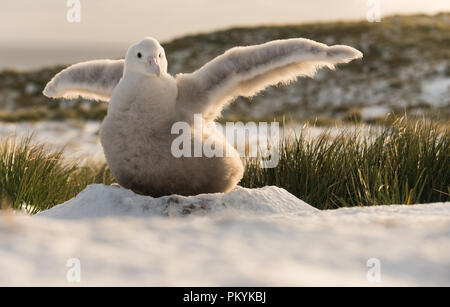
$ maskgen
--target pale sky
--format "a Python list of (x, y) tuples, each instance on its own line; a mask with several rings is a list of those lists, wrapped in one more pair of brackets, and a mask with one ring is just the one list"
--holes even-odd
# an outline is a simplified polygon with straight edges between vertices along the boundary
[[(367, 0), (219, 0), (135, 0), (131, 1), (115, 0), (81, 0), (81, 23), (69, 23), (66, 18), (67, 11), (66, 0), (0, 0), (0, 45), (23, 44), (35, 46), (58, 43), (66, 46), (82, 43), (96, 45), (108, 43), (127, 44), (137, 41), (146, 36), (152, 36), (163, 41), (190, 33), (207, 32), (239, 25), (279, 24), (348, 19), (364, 19), (367, 13)], [(435, 13), (441, 11), (450, 11), (450, 0), (379, 0), (381, 4), (381, 16), (397, 13)]]

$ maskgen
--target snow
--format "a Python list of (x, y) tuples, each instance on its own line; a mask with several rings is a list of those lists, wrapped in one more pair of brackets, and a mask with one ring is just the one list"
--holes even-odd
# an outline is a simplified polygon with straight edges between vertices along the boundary
[[(450, 203), (403, 206), (358, 207), (324, 211), (318, 211), (279, 187), (266, 187), (259, 189), (246, 189), (239, 187), (227, 194), (208, 194), (190, 197), (172, 196), (158, 198), (136, 195), (130, 191), (116, 186), (91, 185), (76, 197), (36, 216), (0, 216), (0, 285), (148, 285), (191, 286), (244, 286), (355, 285), (369, 286), (388, 285), (450, 285)], [(80, 259), (81, 283), (70, 283), (66, 278), (68, 261), (73, 258)], [(370, 282), (367, 278), (367, 261), (373, 257), (380, 261), (380, 282)]]
[(424, 81), (422, 84), (422, 96), (425, 101), (430, 102), (438, 106), (445, 106), (450, 102), (449, 98), (450, 92), (450, 77), (444, 77), (440, 76), (440, 77), (429, 80)]
[(187, 197), (176, 195), (167, 196), (156, 198), (136, 194), (130, 190), (125, 189), (119, 186), (106, 186), (102, 184), (92, 184), (74, 198), (49, 210), (37, 214), (37, 216), (66, 219), (94, 218), (112, 216), (129, 216), (138, 217), (159, 216), (180, 217), (188, 215), (197, 215), (216, 214), (223, 211), (239, 213), (263, 214), (274, 213), (283, 214), (293, 212), (314, 212), (319, 211), (305, 203), (283, 189), (275, 187), (266, 187), (258, 189), (249, 189), (238, 187), (228, 193), (205, 194)]
[(363, 120), (369, 120), (382, 118), (386, 116), (387, 114), (391, 112), (391, 109), (388, 107), (379, 105), (377, 106), (371, 106), (363, 108), (362, 108), (361, 112), (361, 116)]
[(64, 154), (67, 159), (76, 159), (81, 162), (90, 161), (104, 161), (104, 156), (99, 137), (100, 122), (94, 121), (68, 121), (64, 122), (52, 121), (43, 121), (34, 123), (30, 122), (6, 123), (1, 123), (0, 128), (0, 137), (3, 138), (10, 136), (22, 137), (31, 133), (34, 135), (33, 142), (39, 144), (45, 144), (51, 149), (59, 149), (64, 148)]

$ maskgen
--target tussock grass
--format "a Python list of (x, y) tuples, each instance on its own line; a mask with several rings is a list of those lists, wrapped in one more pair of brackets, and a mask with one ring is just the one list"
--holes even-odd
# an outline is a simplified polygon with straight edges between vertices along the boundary
[(23, 210), (31, 214), (44, 210), (61, 203), (75, 196), (89, 184), (94, 183), (102, 183), (109, 184), (114, 181), (106, 165), (77, 166), (75, 162), (70, 163), (64, 160), (62, 150), (47, 150), (44, 145), (35, 145), (31, 143), (32, 135), (20, 139), (8, 138), (0, 143), (0, 201), (3, 207), (10, 207)]
[[(301, 199), (318, 208), (325, 209), (349, 206), (424, 203), (449, 200), (450, 190), (450, 140), (448, 126), (424, 121), (408, 121), (403, 117), (391, 123), (376, 127), (376, 132), (368, 135), (357, 129), (343, 131), (339, 136), (332, 136), (329, 131), (322, 133), (319, 137), (312, 139), (303, 134), (293, 138), (285, 138), (279, 146), (280, 159), (278, 166), (272, 169), (263, 169), (256, 160), (247, 160), (245, 173), (240, 185), (250, 188), (274, 185), (284, 188)], [(61, 203), (75, 196), (89, 184), (96, 183), (112, 184), (114, 180), (106, 164), (89, 163), (85, 167), (64, 159), (61, 150), (51, 151), (40, 145), (31, 144), (32, 136), (21, 139), (9, 138), (0, 142), (0, 206), (26, 210), (30, 215)]]
[(345, 131), (332, 139), (327, 131), (311, 141), (303, 133), (296, 138), (284, 139), (279, 149), (280, 159), (278, 166), (272, 169), (261, 168), (257, 160), (248, 160), (244, 177), (241, 182), (242, 186), (253, 188), (268, 185), (274, 185), (282, 187), (306, 202), (320, 209), (327, 209), (348, 206), (425, 203), (449, 200), (450, 188), (450, 143), (449, 132), (446, 127), (424, 121), (411, 122), (404, 118), (399, 118), (392, 125), (379, 127), (380, 131), (373, 135), (365, 136), (361, 134), (361, 130)]

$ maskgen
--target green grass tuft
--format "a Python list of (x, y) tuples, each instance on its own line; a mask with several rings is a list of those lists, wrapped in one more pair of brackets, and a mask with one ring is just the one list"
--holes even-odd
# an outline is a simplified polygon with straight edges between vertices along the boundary
[(75, 196), (89, 184), (94, 183), (102, 183), (109, 184), (114, 181), (106, 165), (78, 166), (74, 163), (69, 163), (64, 160), (62, 150), (51, 151), (46, 149), (43, 145), (35, 145), (31, 143), (32, 136), (28, 136), (18, 140), (9, 137), (0, 144), (0, 199), (3, 207), (8, 206), (14, 209), (21, 209), (31, 214), (50, 208)]
[(328, 209), (348, 206), (429, 203), (449, 200), (450, 188), (450, 140), (447, 128), (423, 121), (411, 122), (402, 117), (389, 126), (380, 126), (379, 134), (368, 136), (361, 135), (361, 130), (345, 131), (336, 137), (331, 137), (328, 131), (311, 141), (302, 134), (297, 138), (285, 139), (279, 148), (280, 160), (278, 166), (272, 169), (263, 169), (256, 160), (247, 160), (246, 171), (240, 185), (251, 188), (272, 185), (282, 187), (313, 206), (322, 209)]

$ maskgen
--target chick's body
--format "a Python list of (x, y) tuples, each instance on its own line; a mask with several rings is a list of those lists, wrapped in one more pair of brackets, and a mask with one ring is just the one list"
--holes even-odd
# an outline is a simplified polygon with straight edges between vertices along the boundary
[[(243, 175), (243, 166), (239, 156), (235, 149), (224, 141), (224, 136), (211, 125), (204, 121), (202, 125), (203, 129), (200, 137), (195, 138), (192, 122), (185, 122), (191, 126), (191, 157), (175, 157), (172, 151), (172, 144), (178, 134), (171, 134), (172, 124), (186, 120), (185, 116), (176, 110), (177, 85), (175, 79), (169, 75), (158, 77), (144, 77), (134, 78), (130, 76), (121, 80), (113, 94), (108, 108), (108, 112), (102, 124), (100, 132), (101, 141), (108, 164), (116, 180), (121, 186), (131, 189), (137, 193), (156, 197), (169, 194), (192, 195), (203, 193), (226, 192), (233, 188)], [(223, 146), (230, 156), (218, 157), (194, 157), (194, 143), (213, 137), (215, 141), (215, 146)]]

